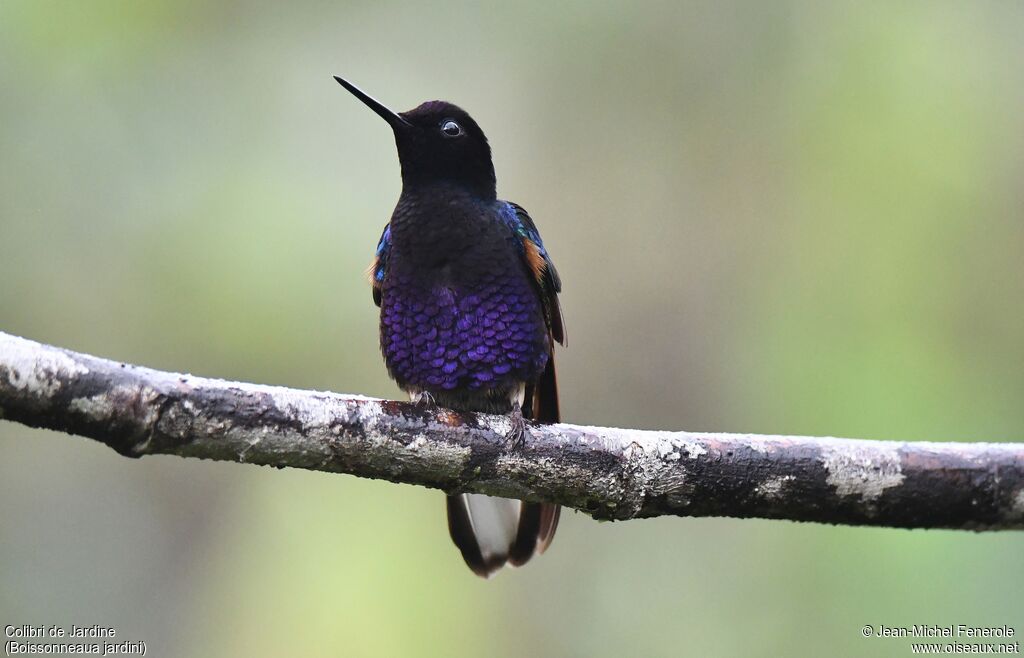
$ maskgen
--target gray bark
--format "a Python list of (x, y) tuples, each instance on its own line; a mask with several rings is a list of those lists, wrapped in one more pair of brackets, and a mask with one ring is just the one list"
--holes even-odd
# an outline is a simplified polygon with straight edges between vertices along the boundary
[(92, 438), (129, 457), (164, 454), (342, 473), (430, 487), (450, 492), (474, 492), (558, 503), (602, 519), (621, 520), (664, 515), (754, 517), (858, 525), (985, 530), (1024, 528), (1024, 444), (898, 442), (809, 437), (632, 430), (569, 425), (531, 426), (524, 446), (512, 450), (503, 439), (511, 426), (505, 417), (455, 412), (351, 395), (305, 391), (162, 372), (85, 355), (0, 333), (0, 418)]

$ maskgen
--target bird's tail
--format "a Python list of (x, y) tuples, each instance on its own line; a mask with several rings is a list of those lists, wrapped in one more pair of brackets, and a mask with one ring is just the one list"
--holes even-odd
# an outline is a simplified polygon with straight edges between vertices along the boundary
[[(560, 514), (560, 506), (547, 503), (538, 503), (491, 497), (479, 494), (461, 494), (447, 497), (447, 506), (449, 533), (471, 570), (479, 576), (489, 577), (507, 563), (517, 567), (526, 563), (533, 555), (543, 553), (550, 544), (555, 534)], [(537, 382), (527, 387), (523, 405), (524, 416), (532, 420), (547, 423), (559, 423), (559, 408), (553, 356), (548, 361), (545, 371)]]

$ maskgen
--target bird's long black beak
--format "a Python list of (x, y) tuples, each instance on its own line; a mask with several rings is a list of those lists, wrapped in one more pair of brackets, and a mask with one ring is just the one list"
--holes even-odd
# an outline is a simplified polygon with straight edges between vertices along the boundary
[(398, 114), (392, 111), (382, 104), (352, 84), (338, 76), (334, 76), (335, 80), (346, 89), (391, 125), (395, 131), (405, 128), (411, 127), (411, 124)]

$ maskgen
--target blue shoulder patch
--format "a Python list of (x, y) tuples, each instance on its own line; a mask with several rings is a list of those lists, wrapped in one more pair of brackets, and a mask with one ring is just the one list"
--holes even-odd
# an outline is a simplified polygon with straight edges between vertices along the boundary
[(375, 283), (379, 284), (383, 282), (390, 246), (390, 224), (386, 225), (376, 249), (374, 258), (372, 276)]
[(390, 223), (385, 226), (369, 268), (367, 272), (372, 288), (372, 296), (374, 302), (379, 308), (381, 304), (383, 283), (385, 278), (386, 269), (390, 251)]
[(548, 255), (538, 230), (530, 217), (525, 210), (517, 204), (510, 202), (505, 202), (505, 213), (503, 213), (503, 218), (506, 222), (519, 237), (524, 240), (528, 240), (534, 244), (541, 255), (548, 261)]

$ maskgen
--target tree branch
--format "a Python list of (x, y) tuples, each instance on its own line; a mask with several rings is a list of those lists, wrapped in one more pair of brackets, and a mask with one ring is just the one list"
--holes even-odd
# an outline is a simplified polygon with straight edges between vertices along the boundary
[(504, 443), (509, 421), (501, 416), (461, 413), (357, 396), (239, 383), (157, 371), (89, 356), (0, 333), (0, 418), (89, 437), (131, 457), (164, 454), (343, 473), (431, 487), (450, 492), (474, 492), (561, 503), (601, 519), (619, 520), (666, 515), (754, 517), (859, 525), (986, 530), (1024, 528), (1024, 444), (894, 442), (782, 436), (630, 430), (569, 425), (532, 426), (524, 448), (511, 450)]

